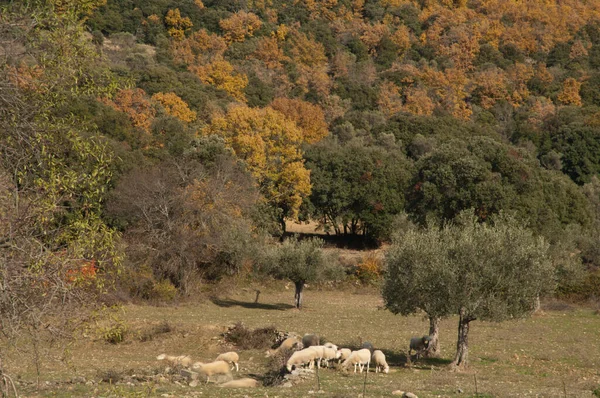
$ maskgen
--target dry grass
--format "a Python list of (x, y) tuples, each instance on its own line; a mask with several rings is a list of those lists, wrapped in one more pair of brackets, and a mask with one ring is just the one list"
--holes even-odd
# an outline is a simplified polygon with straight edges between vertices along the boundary
[[(463, 372), (451, 372), (444, 366), (452, 357), (457, 322), (455, 318), (443, 320), (441, 330), (442, 359), (416, 363), (411, 369), (403, 366), (409, 337), (426, 333), (429, 324), (421, 316), (401, 317), (380, 309), (382, 302), (376, 291), (309, 291), (305, 294), (306, 306), (302, 311), (288, 309), (294, 295), (291, 290), (262, 292), (260, 303), (254, 304), (254, 294), (250, 291), (237, 296), (174, 307), (127, 306), (122, 318), (133, 331), (166, 321), (175, 331), (158, 334), (151, 340), (131, 339), (116, 345), (84, 338), (72, 348), (73, 368), (47, 364), (43, 375), (45, 380), (67, 380), (77, 375), (92, 379), (108, 372), (141, 372), (161, 365), (155, 359), (158, 354), (189, 355), (195, 360), (208, 361), (232, 347), (219, 346), (219, 336), (228, 326), (240, 321), (252, 329), (274, 325), (277, 329), (305, 333), (317, 333), (342, 346), (357, 344), (362, 340), (368, 340), (387, 354), (391, 369), (389, 375), (369, 374), (367, 381), (367, 397), (389, 396), (391, 391), (398, 389), (415, 392), (419, 397), (469, 397), (475, 394), (474, 381), (476, 376), (480, 396), (509, 397), (562, 397), (564, 383), (569, 397), (592, 397), (592, 390), (600, 386), (600, 317), (588, 308), (551, 309), (560, 307), (553, 305), (531, 318), (495, 324), (477, 321), (473, 323), (470, 338), (470, 370)], [(204, 385), (194, 388), (172, 384), (121, 386), (50, 385), (38, 394), (26, 390), (24, 396), (86, 397), (91, 396), (162, 396), (261, 397), (307, 397), (316, 386), (311, 381), (289, 389), (275, 387), (244, 391), (226, 390)], [(362, 376), (352, 374), (346, 375), (334, 370), (322, 370), (320, 374), (324, 397), (358, 397), (362, 390)], [(266, 370), (267, 361), (260, 350), (240, 351), (240, 373), (236, 378), (249, 376), (260, 377)], [(33, 380), (34, 370), (14, 358), (5, 365), (6, 370), (27, 380)]]

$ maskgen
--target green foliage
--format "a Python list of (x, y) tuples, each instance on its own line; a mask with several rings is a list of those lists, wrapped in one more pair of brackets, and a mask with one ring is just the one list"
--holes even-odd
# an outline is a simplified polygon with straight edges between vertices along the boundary
[(529, 314), (534, 310), (536, 298), (552, 291), (555, 276), (554, 269), (548, 255), (548, 246), (543, 239), (536, 237), (513, 218), (502, 215), (495, 218), (492, 224), (478, 223), (471, 212), (465, 212), (455, 224), (449, 224), (441, 228), (434, 225), (422, 230), (410, 230), (387, 251), (386, 256), (387, 270), (383, 294), (386, 307), (393, 312), (406, 315), (421, 309), (430, 316), (441, 317), (456, 313), (461, 308), (469, 319), (500, 321)]
[(410, 178), (411, 164), (400, 151), (388, 150), (382, 147), (370, 146), (363, 146), (357, 143), (340, 146), (334, 143), (327, 143), (311, 148), (306, 154), (307, 166), (311, 171), (311, 178), (313, 186), (310, 200), (311, 216), (338, 233), (362, 234), (374, 239), (384, 239), (389, 237), (389, 228), (395, 215), (404, 209), (404, 192)]
[(272, 247), (268, 249), (261, 264), (261, 272), (272, 275), (277, 278), (288, 279), (294, 282), (303, 283), (316, 281), (335, 280), (341, 278), (343, 271), (335, 261), (323, 252), (323, 241), (317, 238), (313, 238), (298, 240), (294, 237), (284, 240), (281, 245)]

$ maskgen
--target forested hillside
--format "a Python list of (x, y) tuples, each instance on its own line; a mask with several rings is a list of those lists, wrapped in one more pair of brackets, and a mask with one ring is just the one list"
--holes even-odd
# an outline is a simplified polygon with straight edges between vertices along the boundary
[[(0, 218), (0, 246), (5, 263), (5, 278), (15, 277), (12, 291), (54, 288), (77, 299), (114, 285), (133, 297), (166, 300), (193, 292), (200, 284), (229, 275), (260, 273), (269, 269), (264, 254), (285, 232), (286, 220), (314, 221), (330, 234), (353, 236), (368, 245), (389, 241), (409, 223), (440, 226), (470, 208), (481, 222), (489, 222), (501, 211), (513, 214), (524, 224), (550, 242), (561, 294), (586, 298), (600, 293), (600, 68), (600, 1), (558, 0), (31, 0), (3, 5), (1, 24)], [(23, 279), (14, 276), (34, 263), (36, 272)]]

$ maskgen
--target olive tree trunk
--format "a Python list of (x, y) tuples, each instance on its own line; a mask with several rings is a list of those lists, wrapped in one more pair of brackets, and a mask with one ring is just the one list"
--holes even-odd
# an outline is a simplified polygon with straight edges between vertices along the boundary
[(465, 309), (461, 308), (458, 328), (457, 349), (455, 357), (453, 361), (450, 366), (455, 367), (466, 368), (468, 365), (468, 334), (471, 320), (472, 321), (476, 319), (467, 315)]
[(296, 309), (300, 309), (302, 304), (302, 293), (304, 286), (305, 282), (303, 281), (296, 281), (295, 284), (295, 298), (294, 300), (295, 304)]
[(430, 340), (426, 354), (427, 357), (439, 357), (440, 353), (439, 344), (439, 329), (440, 317), (429, 317), (430, 326), (429, 331)]

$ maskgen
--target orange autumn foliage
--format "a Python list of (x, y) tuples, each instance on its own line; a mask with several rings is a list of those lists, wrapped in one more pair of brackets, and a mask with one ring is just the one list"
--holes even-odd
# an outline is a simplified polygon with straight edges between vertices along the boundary
[(190, 71), (196, 74), (203, 83), (213, 86), (226, 92), (235, 99), (242, 102), (246, 101), (244, 90), (248, 84), (248, 79), (246, 75), (235, 71), (234, 67), (227, 61), (222, 59), (218, 59), (206, 65), (194, 65), (189, 67)]
[(557, 98), (562, 103), (566, 105), (570, 105), (581, 106), (582, 102), (580, 94), (580, 89), (582, 84), (573, 78), (567, 78), (563, 83), (562, 89)]
[(193, 122), (196, 118), (196, 112), (190, 110), (188, 104), (184, 101), (178, 96), (174, 93), (159, 93), (153, 94), (152, 99), (160, 103), (168, 114), (181, 120), (185, 122)]
[(167, 27), (167, 30), (170, 36), (177, 40), (182, 40), (185, 36), (185, 32), (190, 29), (193, 25), (191, 19), (188, 17), (182, 17), (179, 9), (177, 7), (176, 9), (168, 11), (165, 17), (165, 23)]
[(219, 25), (225, 33), (224, 36), (225, 40), (229, 42), (243, 42), (246, 37), (252, 37), (254, 32), (262, 27), (262, 22), (258, 16), (252, 13), (248, 13), (244, 11), (240, 11), (226, 19), (219, 21)]
[(278, 111), (297, 124), (302, 130), (302, 141), (306, 143), (313, 144), (327, 136), (328, 132), (327, 123), (326, 124), (324, 113), (321, 107), (298, 99), (290, 99), (281, 97), (274, 100), (269, 106)]
[(139, 88), (133, 89), (125, 89), (121, 90), (111, 99), (101, 99), (102, 102), (112, 107), (116, 110), (127, 114), (133, 126), (141, 129), (145, 132), (149, 134), (151, 125), (156, 115), (156, 111), (147, 97), (145, 91)]

